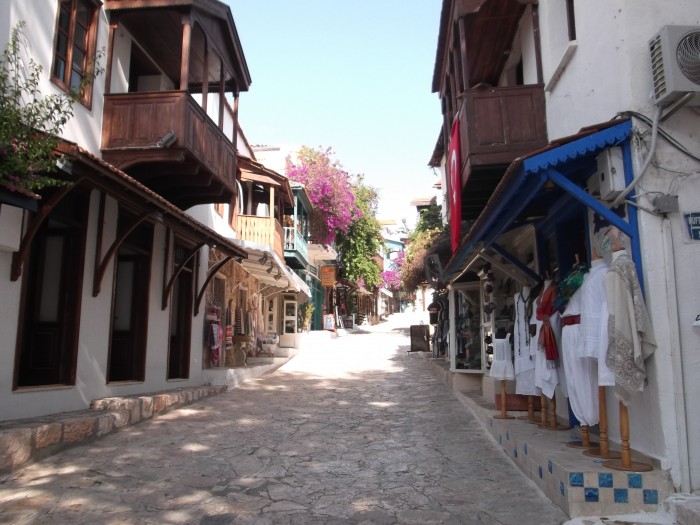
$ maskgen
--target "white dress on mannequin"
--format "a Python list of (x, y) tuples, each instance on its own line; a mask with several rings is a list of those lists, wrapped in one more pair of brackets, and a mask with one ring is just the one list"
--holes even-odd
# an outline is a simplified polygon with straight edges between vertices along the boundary
[(499, 380), (512, 380), (515, 378), (513, 362), (511, 355), (510, 335), (509, 333), (505, 339), (493, 339), (494, 351), (494, 358), (490, 370), (490, 377)]
[(598, 401), (597, 377), (597, 370), (593, 360), (580, 356), (580, 348), (582, 344), (581, 305), (585, 290), (587, 274), (580, 288), (572, 295), (562, 316), (561, 358), (567, 381), (568, 397), (574, 414), (581, 424), (591, 426), (597, 424), (599, 412)]
[[(547, 361), (544, 350), (538, 349), (536, 357), (535, 386), (541, 389), (542, 392), (547, 398), (552, 399), (557, 385), (559, 385), (564, 396), (568, 395), (566, 388), (563, 371), (559, 366), (551, 366)], [(560, 314), (555, 311), (549, 317), (549, 322), (553, 332), (558, 349), (561, 347), (561, 337)], [(554, 286), (551, 280), (546, 280), (543, 287), (542, 292), (546, 291), (549, 286)], [(535, 340), (535, 346), (539, 338), (542, 322), (538, 320), (538, 336)], [(537, 306), (532, 310), (536, 312)]]
[(527, 304), (535, 298), (530, 297), (531, 291), (530, 287), (523, 287), (522, 292), (515, 294), (514, 298), (515, 310), (514, 347), (516, 390), (516, 394), (527, 395), (539, 395), (535, 386), (535, 354), (530, 352), (533, 350), (530, 332), (530, 320), (527, 315)]
[(591, 268), (582, 285), (583, 291), (581, 302), (581, 316), (582, 344), (579, 348), (581, 356), (593, 359), (597, 364), (597, 386), (615, 386), (615, 373), (606, 363), (606, 357), (608, 346), (608, 309), (605, 291), (605, 277), (609, 268), (604, 259), (594, 259), (591, 264)]

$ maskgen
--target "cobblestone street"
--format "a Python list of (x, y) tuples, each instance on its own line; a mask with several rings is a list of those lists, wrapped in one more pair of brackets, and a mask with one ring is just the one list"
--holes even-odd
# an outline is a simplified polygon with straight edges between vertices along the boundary
[(567, 517), (546, 499), (531, 481), (523, 476), (434, 372), (425, 356), (409, 352), (408, 326), (418, 318), (413, 314), (396, 314), (386, 323), (307, 347), (281, 369), (261, 379), (248, 382), (231, 391), (122, 430), (85, 446), (77, 447), (0, 478), (0, 523), (103, 524), (313, 524), (317, 523), (410, 524), (493, 524), (542, 525), (563, 523)]

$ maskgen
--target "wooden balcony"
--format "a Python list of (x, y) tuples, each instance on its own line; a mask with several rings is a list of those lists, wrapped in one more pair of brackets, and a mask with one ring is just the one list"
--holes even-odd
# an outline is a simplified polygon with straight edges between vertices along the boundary
[[(102, 152), (104, 159), (127, 173), (180, 208), (185, 209), (196, 204), (220, 202), (229, 203), (236, 193), (236, 157), (235, 146), (206, 114), (199, 104), (185, 91), (158, 92), (110, 94), (105, 96), (103, 126)], [(176, 138), (172, 144), (158, 144), (169, 131), (173, 131)]]
[(285, 257), (283, 245), (284, 230), (279, 221), (272, 217), (264, 217), (248, 215), (238, 215), (236, 227), (239, 238), (248, 241), (270, 246), (281, 259)]
[(284, 246), (285, 258), (289, 263), (290, 267), (295, 268), (305, 268), (309, 265), (308, 245), (302, 234), (298, 230), (293, 227), (284, 227), (285, 242)]
[(468, 90), (464, 95), (459, 115), (462, 164), (462, 218), (469, 220), (478, 216), (510, 163), (521, 155), (543, 148), (547, 145), (544, 87), (540, 84)]

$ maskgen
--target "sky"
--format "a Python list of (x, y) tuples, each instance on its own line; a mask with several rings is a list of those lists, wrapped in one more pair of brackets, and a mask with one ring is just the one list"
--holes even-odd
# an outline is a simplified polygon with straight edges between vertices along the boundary
[(331, 147), (344, 169), (353, 174), (364, 174), (365, 182), (379, 191), (379, 218), (415, 224), (417, 209), (410, 206), (411, 200), (436, 194), (432, 186), (440, 179), (437, 173), (427, 166), (441, 129), (442, 119), (438, 94), (432, 92), (432, 80), (442, 0), (224, 0), (230, 6), (252, 79), (249, 91), (241, 93), (239, 103), (239, 121), (250, 145), (298, 145)]

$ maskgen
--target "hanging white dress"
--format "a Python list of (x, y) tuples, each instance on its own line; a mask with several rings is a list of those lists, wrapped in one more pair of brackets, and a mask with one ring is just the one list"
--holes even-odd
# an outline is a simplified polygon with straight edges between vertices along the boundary
[(490, 370), (490, 377), (499, 380), (511, 380), (515, 379), (514, 368), (511, 355), (510, 334), (504, 339), (493, 339), (494, 353), (494, 358)]
[(598, 423), (599, 410), (598, 403), (598, 388), (593, 386), (597, 381), (597, 367), (592, 359), (580, 356), (580, 349), (583, 343), (581, 320), (581, 306), (587, 274), (580, 288), (572, 295), (562, 316), (562, 331), (560, 351), (560, 355), (566, 378), (568, 396), (572, 411), (581, 424), (591, 426)]
[(517, 293), (514, 297), (515, 311), (514, 344), (514, 357), (515, 361), (514, 365), (516, 384), (516, 394), (527, 395), (539, 395), (535, 386), (535, 354), (530, 352), (533, 350), (531, 343), (530, 328), (530, 320), (527, 316), (527, 303), (534, 298), (530, 298), (530, 288), (525, 287), (521, 293)]
[(597, 386), (615, 386), (615, 373), (606, 363), (606, 357), (608, 346), (608, 307), (605, 292), (605, 277), (609, 268), (604, 259), (597, 259), (592, 261), (591, 268), (582, 285), (581, 316), (581, 326), (583, 343), (580, 347), (580, 355), (594, 360), (597, 364)]
[[(552, 399), (556, 388), (559, 385), (564, 396), (568, 396), (563, 368), (559, 366), (552, 366), (548, 364), (544, 350), (538, 348), (536, 356), (535, 384), (547, 398)], [(560, 315), (557, 311), (549, 315), (549, 320), (556, 342), (558, 348), (561, 348), (561, 336)], [(538, 320), (538, 337), (534, 338), (536, 347), (542, 322)], [(551, 282), (544, 285), (543, 292), (550, 286), (556, 286)], [(536, 304), (532, 311), (536, 314), (537, 308)]]

